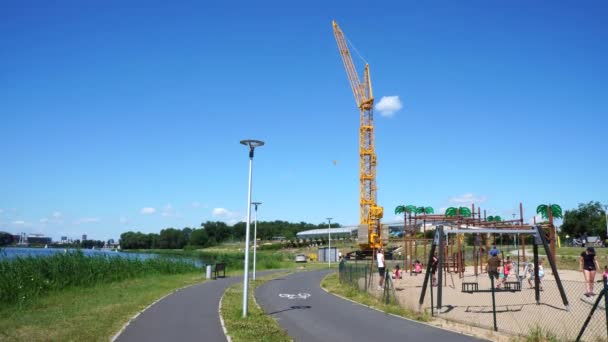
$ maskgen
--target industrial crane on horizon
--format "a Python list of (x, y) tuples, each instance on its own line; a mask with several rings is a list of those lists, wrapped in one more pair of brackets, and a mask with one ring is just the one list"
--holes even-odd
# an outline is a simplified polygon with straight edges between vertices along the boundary
[(336, 22), (332, 20), (333, 30), (352, 90), (355, 98), (356, 104), (360, 111), (359, 148), (360, 160), (360, 225), (358, 231), (358, 241), (361, 249), (376, 249), (382, 247), (382, 237), (380, 220), (383, 216), (383, 208), (377, 205), (376, 182), (376, 158), (374, 140), (373, 108), (374, 100), (369, 69), (369, 63), (365, 65), (363, 82), (361, 83), (353, 62), (343, 33)]

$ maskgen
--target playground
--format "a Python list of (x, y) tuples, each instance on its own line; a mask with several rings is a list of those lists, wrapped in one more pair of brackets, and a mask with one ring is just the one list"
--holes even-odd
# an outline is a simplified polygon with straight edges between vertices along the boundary
[[(548, 269), (542, 282), (543, 291), (540, 291), (540, 303), (535, 302), (535, 290), (530, 288), (526, 278), (522, 281), (521, 291), (499, 291), (495, 293), (497, 327), (499, 332), (524, 336), (539, 328), (552, 333), (561, 340), (575, 340), (592, 307), (589, 300), (584, 300), (585, 284), (581, 280), (582, 276), (580, 272), (570, 270), (560, 271), (561, 281), (569, 302), (569, 312), (563, 304), (554, 275)], [(426, 299), (423, 305), (418, 304), (426, 273), (423, 269), (423, 274), (411, 275), (405, 272), (402, 279), (392, 279), (395, 297), (399, 305), (414, 310), (424, 310), (431, 311), (431, 297), (433, 297), (433, 308), (434, 316), (478, 327), (493, 329), (493, 315), (492, 294), (488, 292), (467, 293), (462, 291), (462, 282), (477, 282), (480, 290), (491, 290), (490, 279), (486, 273), (460, 278), (456, 275), (444, 272), (442, 300), (444, 305), (438, 315), (437, 310), (437, 287), (427, 286)], [(605, 310), (597, 310), (581, 340), (590, 341), (605, 340), (606, 336)], [(375, 286), (371, 286), (369, 291), (379, 296), (382, 292)], [(473, 267), (466, 268), (465, 274), (473, 274)], [(371, 284), (376, 284), (379, 277), (375, 273)], [(596, 292), (600, 291), (602, 284), (597, 283)], [(507, 280), (515, 282), (517, 277), (513, 276)], [(388, 266), (393, 271), (394, 266)]]
[[(562, 340), (605, 341), (607, 336), (606, 311), (606, 298), (600, 295), (604, 287), (600, 273), (596, 274), (595, 296), (586, 296), (586, 287), (581, 271), (558, 269), (552, 250), (550, 236), (542, 225), (531, 226), (477, 227), (459, 224), (450, 226), (436, 225), (433, 239), (405, 237), (403, 247), (404, 254), (400, 260), (387, 261), (387, 274), (391, 275), (382, 289), (378, 289), (379, 279), (372, 262), (367, 264), (371, 267), (358, 285), (376, 296), (391, 297), (399, 305), (415, 311), (430, 311), (434, 317), (518, 336), (528, 336), (536, 332)], [(490, 255), (495, 255), (501, 266), (501, 276), (494, 279), (488, 275), (487, 266)], [(507, 241), (522, 241), (522, 250), (512, 245), (496, 246), (496, 239), (489, 239), (498, 235), (516, 237)], [(510, 264), (510, 272), (506, 277), (502, 276), (502, 266)], [(392, 278), (397, 265), (401, 268), (402, 277)], [(472, 246), (466, 244), (467, 237), (473, 242)], [(421, 263), (423, 267), (415, 267), (416, 261)], [(597, 301), (597, 311), (592, 309)]]

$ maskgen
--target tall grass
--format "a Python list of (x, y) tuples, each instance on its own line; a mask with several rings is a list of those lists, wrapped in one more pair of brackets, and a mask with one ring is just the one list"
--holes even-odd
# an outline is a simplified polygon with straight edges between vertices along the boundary
[[(208, 264), (225, 263), (229, 270), (243, 269), (244, 265), (244, 253), (240, 251), (192, 250), (168, 250), (157, 249), (153, 250), (133, 250), (133, 252), (149, 252), (157, 254), (166, 255), (185, 256), (200, 259), (203, 263)], [(266, 251), (258, 249), (257, 252), (256, 269), (271, 269), (286, 268), (293, 264), (293, 254), (281, 251)], [(250, 251), (250, 266), (251, 268), (253, 253)]]
[(81, 251), (63, 254), (56, 254), (46, 257), (29, 257), (0, 260), (0, 303), (25, 303), (45, 293), (70, 287), (87, 287), (102, 283), (106, 283), (149, 275), (190, 273), (198, 270), (196, 266), (190, 262), (156, 258), (143, 260), (102, 255), (96, 256), (85, 256)]

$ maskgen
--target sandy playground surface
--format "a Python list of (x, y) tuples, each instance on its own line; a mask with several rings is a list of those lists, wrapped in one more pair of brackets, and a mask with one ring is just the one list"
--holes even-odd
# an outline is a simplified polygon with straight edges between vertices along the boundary
[[(525, 336), (536, 327), (551, 331), (561, 340), (575, 340), (592, 307), (592, 303), (598, 296), (588, 298), (583, 295), (586, 291), (582, 272), (567, 270), (558, 271), (569, 303), (569, 311), (564, 305), (557, 284), (550, 268), (546, 267), (540, 295), (540, 305), (535, 301), (535, 290), (530, 288), (526, 278), (522, 283), (521, 291), (513, 292), (496, 292), (497, 327), (500, 332)], [(491, 292), (468, 293), (460, 291), (462, 282), (477, 282), (480, 290), (487, 290), (491, 288), (489, 277), (484, 273), (476, 277), (472, 267), (467, 267), (464, 278), (460, 278), (456, 273), (444, 273), (442, 309), (439, 317), (449, 320), (486, 328), (493, 329), (493, 321)], [(416, 276), (405, 273), (402, 279), (393, 280), (396, 297), (400, 305), (415, 310), (430, 310), (431, 303), (430, 294), (430, 283), (422, 307), (418, 305), (425, 273)], [(605, 313), (603, 306), (595, 313), (582, 339), (588, 341), (607, 341)], [(376, 295), (380, 295), (377, 285), (378, 275), (375, 274), (370, 291)], [(437, 305), (437, 287), (433, 287), (434, 306)], [(596, 282), (594, 292), (599, 293), (603, 285)], [(516, 275), (511, 275), (507, 281), (517, 281)], [(595, 277), (600, 280), (601, 274)]]

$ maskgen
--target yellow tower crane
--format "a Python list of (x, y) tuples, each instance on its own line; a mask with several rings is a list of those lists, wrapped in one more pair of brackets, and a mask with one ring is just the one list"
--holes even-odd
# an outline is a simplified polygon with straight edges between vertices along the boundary
[(352, 90), (355, 98), (356, 104), (360, 111), (359, 148), (360, 160), (360, 225), (358, 231), (358, 241), (361, 249), (376, 249), (382, 246), (382, 236), (380, 220), (383, 216), (383, 208), (376, 204), (376, 158), (374, 140), (373, 107), (374, 101), (368, 64), (365, 65), (363, 82), (360, 81), (343, 33), (337, 23), (332, 21), (333, 30)]

